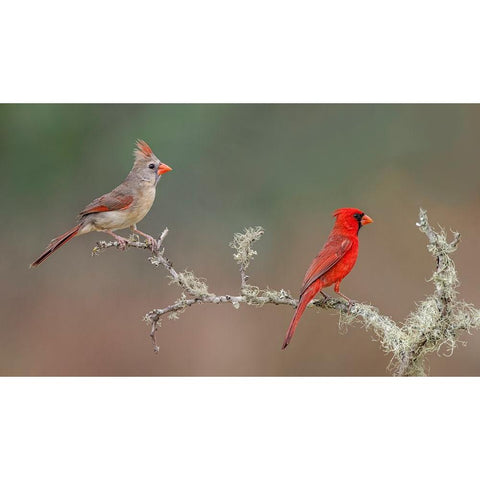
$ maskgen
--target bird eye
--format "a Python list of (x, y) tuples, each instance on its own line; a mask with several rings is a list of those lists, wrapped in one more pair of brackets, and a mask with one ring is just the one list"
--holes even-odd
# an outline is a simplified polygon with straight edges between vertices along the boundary
[(360, 221), (362, 219), (363, 215), (364, 214), (356, 213), (352, 216), (357, 220)]
[(155, 164), (153, 163), (151, 163), (147, 166), (151, 169), (154, 169), (155, 168)]

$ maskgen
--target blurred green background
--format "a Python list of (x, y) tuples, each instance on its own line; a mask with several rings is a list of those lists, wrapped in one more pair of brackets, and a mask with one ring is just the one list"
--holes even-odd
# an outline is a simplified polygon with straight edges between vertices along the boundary
[[(335, 313), (306, 311), (288, 350), (279, 350), (293, 311), (286, 307), (266, 306), (262, 308), (202, 305), (189, 309), (175, 321), (165, 320), (158, 332), (159, 355), (153, 355), (147, 325), (140, 321), (147, 311), (170, 304), (181, 294), (176, 286), (169, 286), (164, 272), (149, 265), (145, 251), (108, 251), (94, 259), (89, 254), (96, 241), (108, 237), (98, 232), (75, 239), (33, 271), (27, 267), (42, 251), (51, 238), (70, 228), (82, 206), (121, 183), (131, 167), (134, 142), (139, 137), (148, 142), (158, 157), (174, 168), (160, 181), (155, 204), (138, 228), (157, 236), (168, 225), (167, 254), (179, 271), (188, 268), (207, 280), (213, 293), (237, 293), (240, 279), (228, 244), (233, 234), (247, 226), (263, 225), (267, 233), (257, 245), (258, 257), (249, 269), (252, 284), (298, 292), (306, 268), (323, 244), (333, 223), (330, 212), (344, 206), (361, 208), (376, 221), (360, 232), (360, 254), (356, 267), (342, 284), (342, 291), (353, 299), (372, 303), (399, 323), (432, 288), (427, 282), (434, 264), (425, 247), (425, 239), (415, 226), (419, 206), (427, 209), (431, 223), (461, 231), (463, 240), (454, 258), (459, 272), (461, 298), (480, 306), (478, 282), (480, 221), (480, 107), (476, 105), (306, 105), (284, 104), (48, 105), (0, 105), (2, 174), (0, 181), (4, 202), (1, 238), (0, 375), (385, 375), (389, 357), (382, 353), (372, 334), (356, 327), (340, 333)], [(452, 357), (430, 356), (431, 375), (480, 375), (480, 332), (474, 332)]]

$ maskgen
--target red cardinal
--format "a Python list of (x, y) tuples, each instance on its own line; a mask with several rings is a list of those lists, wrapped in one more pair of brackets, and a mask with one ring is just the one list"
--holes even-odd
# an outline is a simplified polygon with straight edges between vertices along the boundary
[(323, 248), (315, 258), (306, 273), (300, 293), (299, 304), (287, 332), (282, 348), (285, 349), (291, 341), (297, 325), (307, 305), (319, 292), (327, 298), (322, 289), (335, 283), (334, 291), (351, 303), (350, 299), (339, 291), (340, 283), (352, 269), (357, 259), (359, 245), (358, 232), (362, 226), (374, 222), (371, 218), (358, 209), (350, 208), (342, 208), (335, 211), (332, 215), (337, 218), (335, 224)]
[(32, 263), (30, 267), (37, 266), (67, 242), (76, 236), (95, 231), (102, 231), (111, 235), (125, 248), (127, 240), (113, 233), (113, 231), (130, 227), (132, 231), (143, 236), (153, 243), (153, 238), (136, 229), (136, 223), (143, 219), (150, 209), (155, 198), (156, 186), (161, 175), (173, 169), (160, 161), (144, 141), (138, 139), (134, 153), (135, 159), (133, 167), (124, 181), (112, 191), (94, 200), (79, 213), (79, 223), (69, 231), (52, 240), (40, 257)]

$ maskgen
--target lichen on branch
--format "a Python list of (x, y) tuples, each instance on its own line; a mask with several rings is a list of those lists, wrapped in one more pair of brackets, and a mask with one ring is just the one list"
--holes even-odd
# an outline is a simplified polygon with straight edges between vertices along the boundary
[(259, 240), (264, 233), (263, 227), (258, 226), (254, 227), (245, 228), (243, 233), (235, 233), (232, 242), (228, 245), (235, 250), (233, 257), (239, 266), (241, 278), (241, 293), (255, 298), (257, 292), (248, 289), (248, 277), (246, 273), (252, 259), (257, 255), (257, 251), (253, 250), (252, 245), (255, 242)]
[(457, 300), (457, 294), (458, 280), (455, 265), (450, 255), (456, 251), (461, 237), (458, 232), (453, 232), (453, 239), (449, 242), (445, 232), (441, 227), (437, 233), (429, 224), (426, 210), (420, 209), (419, 220), (416, 225), (428, 238), (427, 249), (435, 259), (436, 267), (430, 280), (434, 286), (434, 292), (419, 303), (416, 310), (411, 312), (401, 330), (405, 334), (406, 344), (398, 359), (397, 374), (402, 375), (425, 375), (425, 356), (431, 352), (439, 352), (444, 344), (447, 348), (447, 355), (451, 355), (458, 342), (458, 334), (463, 331), (467, 331), (480, 326), (480, 310), (462, 301)]
[[(458, 278), (454, 263), (450, 256), (456, 250), (460, 240), (460, 234), (454, 232), (450, 243), (443, 228), (436, 231), (430, 226), (426, 212), (420, 208), (418, 227), (427, 237), (427, 249), (435, 259), (436, 267), (430, 280), (434, 286), (434, 292), (419, 303), (415, 311), (411, 312), (401, 327), (388, 316), (380, 314), (377, 308), (371, 305), (355, 302), (352, 306), (340, 298), (315, 299), (308, 304), (312, 308), (338, 311), (340, 326), (357, 324), (374, 333), (384, 352), (391, 355), (389, 369), (396, 375), (408, 376), (415, 375), (425, 375), (425, 358), (428, 353), (437, 352), (445, 345), (448, 349), (447, 354), (451, 355), (458, 342), (459, 333), (480, 327), (480, 311), (473, 306), (457, 299)], [(168, 318), (175, 319), (190, 306), (202, 303), (218, 304), (227, 303), (238, 309), (241, 303), (252, 306), (262, 307), (268, 304), (298, 307), (298, 301), (286, 290), (263, 289), (248, 282), (247, 270), (257, 253), (251, 246), (264, 235), (264, 229), (258, 226), (244, 229), (243, 233), (235, 233), (230, 246), (234, 251), (233, 258), (239, 266), (240, 276), (239, 293), (218, 295), (210, 292), (207, 281), (188, 270), (177, 272), (165, 255), (163, 244), (168, 232), (167, 228), (153, 244), (141, 242), (134, 236), (128, 239), (127, 247), (151, 250), (152, 256), (148, 259), (153, 266), (166, 268), (171, 283), (182, 289), (180, 297), (172, 304), (163, 308), (153, 309), (144, 316), (144, 320), (151, 325), (150, 334), (156, 353), (159, 349), (156, 339), (156, 333), (163, 316), (168, 314)], [(96, 255), (108, 248), (121, 246), (116, 242), (98, 242), (92, 253)]]

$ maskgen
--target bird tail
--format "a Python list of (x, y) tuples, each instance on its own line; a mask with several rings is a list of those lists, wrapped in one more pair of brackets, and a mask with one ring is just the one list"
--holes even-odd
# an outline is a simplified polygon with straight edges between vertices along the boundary
[(290, 342), (293, 336), (298, 323), (302, 315), (311, 299), (314, 298), (320, 289), (320, 285), (317, 285), (318, 282), (315, 282), (307, 288), (300, 298), (298, 306), (291, 322), (287, 331), (285, 339), (283, 344), (282, 349), (286, 348)]
[(70, 230), (59, 236), (53, 239), (49, 244), (41, 256), (32, 263), (29, 268), (35, 267), (41, 264), (45, 260), (53, 253), (67, 242), (76, 236), (81, 228), (82, 224), (80, 223), (74, 227)]

